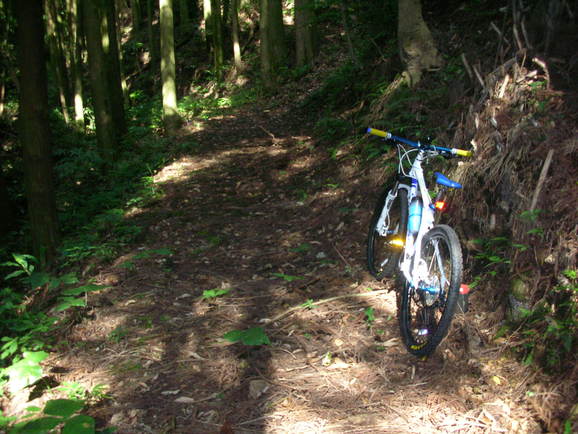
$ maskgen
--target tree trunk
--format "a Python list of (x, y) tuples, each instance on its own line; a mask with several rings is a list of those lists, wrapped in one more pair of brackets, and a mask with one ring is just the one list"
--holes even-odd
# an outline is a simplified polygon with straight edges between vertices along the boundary
[(106, 64), (108, 60), (103, 49), (103, 39), (108, 43), (107, 33), (103, 34), (101, 27), (102, 24), (101, 19), (102, 12), (94, 1), (89, 1), (82, 4), (84, 20), (84, 24), (87, 46), (92, 94), (96, 126), (97, 141), (102, 154), (105, 159), (109, 160), (113, 158), (119, 142), (112, 113), (113, 113), (113, 102), (110, 95), (110, 89), (107, 83), (109, 79)]
[(120, 60), (119, 45), (116, 22), (117, 18), (115, 0), (104, 0), (104, 12), (101, 18), (101, 27), (103, 35), (108, 36), (103, 38), (103, 49), (106, 60), (106, 68), (107, 82), (112, 105), (112, 114), (115, 132), (120, 139), (127, 131), (124, 106), (124, 96)]
[(211, 18), (212, 13), (211, 6), (211, 0), (203, 0), (203, 15), (205, 31), (205, 39), (208, 50), (211, 44), (212, 31)]
[(296, 63), (299, 68), (312, 62), (316, 53), (316, 30), (314, 10), (314, 0), (295, 0), (295, 11), (296, 49)]
[(14, 208), (10, 199), (10, 196), (8, 192), (8, 187), (2, 173), (0, 171), (0, 203), (2, 203), (2, 207), (0, 207), (0, 237), (4, 237), (12, 228), (14, 225), (15, 219), (15, 215)]
[(232, 0), (231, 5), (232, 34), (233, 50), (234, 60), (234, 64), (237, 74), (241, 73), (244, 69), (244, 65), (242, 60), (239, 33), (239, 17), (238, 13), (239, 7), (239, 0)]
[(5, 82), (6, 78), (4, 72), (0, 72), (0, 117), (1, 119), (4, 115), (5, 103)]
[(131, 14), (132, 20), (132, 33), (135, 34), (140, 30), (140, 26), (142, 18), (141, 13), (140, 4), (140, 0), (131, 0), (130, 3)]
[(261, 64), (262, 76), (265, 86), (269, 88), (275, 88), (280, 68), (285, 64), (286, 58), (286, 54), (281, 0), (261, 0), (260, 21), (261, 53)]
[(159, 58), (159, 45), (155, 37), (154, 31), (155, 7), (155, 0), (147, 0), (147, 20), (148, 18), (147, 26), (148, 40), (149, 44), (150, 62), (154, 65), (158, 64)]
[(17, 34), (21, 88), (19, 106), (19, 119), (20, 139), (23, 151), (25, 185), (31, 233), (33, 252), (43, 265), (54, 261), (58, 242), (58, 230), (54, 191), (50, 144), (50, 132), (48, 122), (48, 106), (44, 40), (43, 5), (39, 0), (19, 0), (16, 4)]
[(67, 0), (67, 8), (69, 12), (68, 19), (69, 20), (68, 27), (70, 32), (68, 49), (70, 58), (70, 65), (73, 93), (74, 112), (75, 124), (80, 129), (84, 129), (84, 110), (83, 93), (82, 70), (82, 46), (81, 42), (82, 38), (80, 14), (79, 12), (80, 0)]
[(58, 89), (59, 99), (61, 110), (65, 123), (69, 125), (70, 119), (68, 111), (69, 89), (69, 84), (68, 73), (66, 65), (65, 53), (61, 39), (63, 31), (62, 25), (59, 20), (58, 13), (61, 5), (57, 5), (55, 0), (49, 0), (45, 2), (47, 28), (48, 44), (50, 55), (50, 66)]
[(179, 19), (180, 17), (179, 23), (181, 27), (182, 27), (186, 26), (189, 22), (189, 0), (180, 0), (179, 5)]
[(168, 135), (174, 135), (178, 129), (181, 121), (177, 109), (176, 84), (176, 75), (174, 45), (174, 28), (172, 0), (160, 0), (159, 4), (160, 8), (161, 69), (162, 90), (163, 104), (163, 121)]
[(209, 24), (212, 30), (212, 42), (213, 64), (214, 73), (218, 81), (220, 80), (224, 61), (223, 31), (220, 0), (211, 0), (211, 14), (209, 20)]
[(406, 80), (410, 86), (414, 86), (420, 81), (424, 71), (438, 69), (442, 63), (442, 59), (438, 52), (434, 41), (430, 31), (423, 19), (420, 0), (399, 0), (398, 5), (399, 9), (398, 14), (398, 42), (400, 51), (400, 55), (407, 68), (404, 74)]

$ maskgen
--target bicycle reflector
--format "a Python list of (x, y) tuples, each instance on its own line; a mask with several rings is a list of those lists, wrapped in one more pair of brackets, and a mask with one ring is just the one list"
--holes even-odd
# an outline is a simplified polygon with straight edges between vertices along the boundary
[(446, 208), (446, 202), (443, 200), (436, 200), (434, 204), (436, 210), (443, 212)]
[(390, 245), (397, 247), (404, 247), (404, 241), (398, 238), (395, 238), (390, 241)]

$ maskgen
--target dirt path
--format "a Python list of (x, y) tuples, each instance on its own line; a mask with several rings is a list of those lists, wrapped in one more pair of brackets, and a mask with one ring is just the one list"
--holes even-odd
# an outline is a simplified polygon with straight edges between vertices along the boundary
[[(493, 349), (480, 350), (475, 358), (465, 351), (459, 330), (425, 363), (409, 356), (399, 341), (393, 293), (372, 295), (368, 291), (385, 289), (365, 273), (363, 247), (366, 229), (375, 189), (351, 161), (331, 161), (325, 152), (316, 151), (309, 136), (306, 116), (287, 115), (273, 108), (269, 111), (254, 108), (207, 122), (184, 138), (201, 144), (196, 152), (169, 165), (156, 176), (155, 182), (165, 195), (151, 208), (133, 211), (133, 219), (146, 228), (140, 244), (102, 272), (100, 278), (113, 287), (94, 300), (94, 317), (73, 328), (68, 349), (52, 363), (59, 381), (77, 381), (90, 388), (99, 383), (109, 385), (110, 399), (90, 410), (100, 422), (115, 425), (121, 433), (266, 433), (327, 433), (493, 431), (517, 429), (529, 433), (535, 426), (517, 401), (513, 379), (497, 379), (481, 360), (495, 357)], [(221, 339), (226, 332), (262, 327), (272, 344), (250, 347)], [(357, 297), (339, 298), (312, 309), (300, 309), (272, 323), (263, 322), (303, 303), (350, 294), (365, 294)], [(230, 290), (218, 298), (202, 299), (203, 291), (215, 289)], [(368, 319), (371, 308), (376, 318), (370, 325)]]

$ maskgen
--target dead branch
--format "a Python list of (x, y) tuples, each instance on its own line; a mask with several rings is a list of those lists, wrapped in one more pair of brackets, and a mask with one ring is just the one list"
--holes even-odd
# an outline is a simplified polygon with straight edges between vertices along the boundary
[(539, 179), (535, 190), (533, 196), (531, 204), (530, 211), (534, 210), (540, 193), (548, 171), (549, 167), (551, 163), (554, 151), (553, 149), (550, 149), (548, 153), (541, 171)]
[(310, 304), (301, 304), (292, 307), (279, 314), (272, 319), (264, 318), (258, 321), (265, 324), (269, 324), (278, 321), (286, 316), (295, 312), (301, 310), (317, 306), (334, 301), (347, 298), (362, 297), (368, 297), (385, 294), (390, 291), (386, 290), (379, 290), (363, 293), (359, 293), (342, 295), (319, 300)]

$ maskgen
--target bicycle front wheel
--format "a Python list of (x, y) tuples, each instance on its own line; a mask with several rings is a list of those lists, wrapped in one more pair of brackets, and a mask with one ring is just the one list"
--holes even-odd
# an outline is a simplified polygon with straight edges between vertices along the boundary
[(402, 254), (406, 236), (408, 214), (407, 191), (399, 187), (395, 196), (390, 196), (387, 190), (382, 194), (376, 206), (371, 222), (369, 230), (367, 246), (367, 262), (369, 271), (376, 279), (380, 280), (386, 277), (390, 277), (396, 272), (401, 254)]
[(426, 356), (432, 353), (447, 334), (455, 309), (462, 277), (462, 254), (458, 236), (452, 228), (446, 225), (438, 225), (427, 232), (422, 241), (422, 258), (427, 269), (427, 277), (415, 288), (405, 282), (401, 296), (401, 302), (399, 318), (402, 337), (409, 352), (417, 356)]

